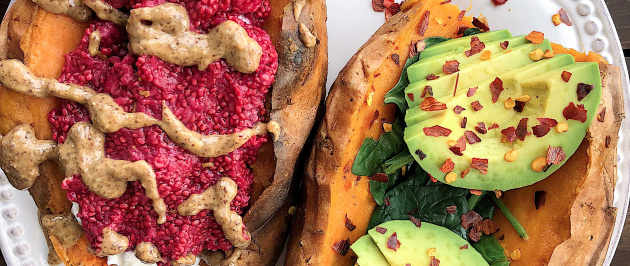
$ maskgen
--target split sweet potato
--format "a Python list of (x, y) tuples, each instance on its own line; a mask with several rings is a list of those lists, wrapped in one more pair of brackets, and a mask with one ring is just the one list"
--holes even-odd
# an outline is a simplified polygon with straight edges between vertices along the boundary
[(505, 192), (502, 199), (514, 215), (524, 227), (531, 239), (527, 242), (521, 239), (502, 213), (497, 212), (495, 218), (501, 229), (496, 235), (500, 240), (501, 244), (509, 254), (518, 248), (521, 257), (511, 265), (601, 265), (604, 261), (616, 217), (616, 209), (612, 207), (616, 179), (617, 151), (617, 137), (621, 122), (624, 116), (623, 99), (619, 68), (614, 66), (601, 63), (601, 57), (592, 53), (586, 55), (557, 46), (556, 53), (568, 53), (574, 55), (577, 61), (599, 61), (603, 87), (602, 94), (602, 103), (597, 111), (601, 116), (594, 120), (590, 126), (586, 137), (578, 149), (564, 166), (542, 181), (530, 186)]
[[(237, 265), (272, 265), (278, 259), (288, 232), (290, 193), (293, 183), (293, 172), (300, 153), (307, 139), (322, 101), (327, 67), (327, 35), (325, 22), (326, 14), (325, 0), (271, 0), (272, 13), (263, 27), (270, 35), (279, 55), (278, 74), (269, 95), (270, 119), (278, 122), (282, 128), (277, 141), (266, 143), (259, 151), (258, 160), (252, 167), (255, 177), (251, 201), (243, 219), (252, 236), (252, 244), (240, 254)], [(29, 0), (18, 0), (10, 9), (0, 27), (0, 59), (16, 58), (22, 60), (39, 77), (58, 78), (64, 63), (63, 56), (76, 48), (83, 36), (87, 24), (74, 22), (71, 18), (50, 13), (38, 7)], [(56, 98), (40, 99), (22, 95), (0, 86), (0, 133), (5, 134), (16, 125), (26, 123), (33, 125), (39, 139), (51, 139), (52, 131), (46, 116), (51, 110), (58, 107), (59, 102)], [(61, 187), (63, 176), (54, 162), (46, 162), (42, 167), (42, 174), (30, 190), (42, 214), (68, 212), (71, 205)], [(87, 251), (88, 242), (84, 238), (74, 246), (66, 249), (56, 244), (54, 255), (60, 254), (65, 265), (105, 265), (107, 260), (95, 257)], [(300, 40), (299, 24), (305, 25), (316, 39), (315, 46), (307, 47)], [(60, 263), (59, 258), (54, 258), (53, 264)], [(297, 13), (296, 6), (300, 7)]]
[[(315, 142), (310, 157), (303, 182), (304, 203), (298, 208), (290, 237), (286, 265), (352, 265), (356, 259), (352, 251), (348, 251), (346, 244), (350, 244), (365, 233), (371, 215), (376, 204), (370, 192), (368, 179), (353, 175), (350, 169), (362, 143), (366, 137), (377, 138), (382, 132), (382, 120), (394, 122), (395, 105), (383, 105), (384, 95), (398, 82), (405, 60), (409, 56), (410, 44), (431, 36), (455, 37), (460, 25), (471, 27), (468, 19), (458, 20), (460, 9), (451, 5), (440, 5), (441, 1), (407, 1), (400, 13), (390, 18), (352, 58), (341, 72), (331, 89), (326, 102), (325, 116), (316, 133)], [(419, 23), (427, 10), (431, 10), (427, 29), (423, 36), (419, 35)], [(356, 228), (350, 231), (346, 225), (346, 217)]]

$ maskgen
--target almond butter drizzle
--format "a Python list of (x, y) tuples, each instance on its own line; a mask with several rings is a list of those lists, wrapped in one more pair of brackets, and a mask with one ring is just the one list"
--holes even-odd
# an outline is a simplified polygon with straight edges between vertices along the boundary
[(179, 65), (188, 66), (197, 65), (200, 70), (204, 70), (214, 61), (223, 58), (233, 67), (240, 72), (247, 73), (254, 72), (258, 67), (262, 53), (262, 49), (256, 41), (249, 37), (245, 29), (235, 22), (228, 20), (211, 29), (207, 34), (200, 34), (190, 31), (190, 21), (185, 7), (171, 2), (153, 7), (138, 8), (131, 11), (127, 29), (129, 36), (129, 49), (137, 54), (146, 55), (154, 55), (167, 62)]
[(50, 233), (56, 237), (63, 246), (63, 247), (68, 248), (76, 244), (76, 243), (83, 234), (83, 229), (75, 218), (70, 212), (65, 214), (58, 214), (60, 215), (49, 214), (43, 215), (41, 220), (42, 224)]
[(83, 4), (81, 0), (33, 0), (33, 2), (41, 7), (47, 11), (56, 14), (66, 15), (80, 22), (85, 22), (89, 20), (92, 15), (92, 10)]
[(231, 178), (223, 177), (214, 185), (210, 187), (200, 194), (193, 194), (188, 199), (178, 206), (178, 212), (182, 215), (196, 215), (202, 210), (212, 210), (214, 214), (216, 221), (221, 225), (227, 239), (237, 248), (248, 248), (251, 237), (249, 232), (245, 228), (242, 221), (242, 217), (230, 209), (230, 204), (237, 193), (237, 185)]
[(110, 228), (106, 226), (103, 230), (103, 235), (101, 244), (99, 245), (100, 251), (95, 255), (103, 257), (106, 256), (119, 254), (125, 251), (129, 246), (129, 239), (125, 236), (119, 234)]
[(102, 0), (83, 0), (84, 4), (95, 12), (96, 15), (101, 19), (110, 21), (121, 26), (127, 25), (128, 15), (115, 8)]
[(98, 54), (100, 46), (102, 36), (99, 30), (94, 30), (89, 36), (89, 41), (88, 50), (90, 54), (90, 55), (95, 56)]

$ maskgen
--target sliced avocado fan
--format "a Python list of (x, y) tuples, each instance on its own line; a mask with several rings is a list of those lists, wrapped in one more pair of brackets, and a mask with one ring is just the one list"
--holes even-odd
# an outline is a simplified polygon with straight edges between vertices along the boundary
[(409, 107), (405, 117), (406, 127), (404, 137), (411, 153), (424, 170), (436, 179), (457, 187), (482, 190), (507, 190), (527, 186), (544, 179), (564, 164), (569, 157), (576, 151), (596, 113), (601, 99), (601, 82), (598, 65), (594, 63), (576, 63), (571, 55), (554, 55), (548, 39), (538, 43), (531, 43), (525, 36), (513, 37), (506, 31), (498, 31), (447, 41), (431, 47), (431, 54), (408, 68), (410, 82), (414, 76), (416, 80), (404, 90)]

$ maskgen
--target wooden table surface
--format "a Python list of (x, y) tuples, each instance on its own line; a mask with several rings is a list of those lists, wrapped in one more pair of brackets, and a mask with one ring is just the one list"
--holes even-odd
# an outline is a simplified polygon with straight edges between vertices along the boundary
[[(630, 67), (630, 0), (605, 0), (615, 23), (624, 51), (626, 58), (626, 62)], [(627, 216), (622, 236), (619, 242), (615, 256), (611, 265), (614, 266), (623, 266), (630, 265), (630, 216)], [(0, 0), (0, 14), (4, 14), (8, 4), (9, 0)], [(0, 265), (5, 264), (0, 253)], [(522, 2), (526, 0), (518, 0)]]

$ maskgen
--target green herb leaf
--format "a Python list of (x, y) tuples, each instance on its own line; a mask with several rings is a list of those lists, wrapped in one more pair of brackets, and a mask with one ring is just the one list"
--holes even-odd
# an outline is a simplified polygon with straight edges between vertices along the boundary
[(379, 141), (369, 138), (365, 139), (358, 153), (352, 166), (352, 173), (358, 176), (372, 176), (383, 171), (383, 167), (382, 166), (384, 162), (407, 149), (403, 137), (404, 123), (401, 118), (400, 120), (392, 125), (392, 131), (380, 136)]
[(500, 266), (509, 265), (509, 259), (505, 256), (504, 252), (504, 248), (500, 245), (498, 241), (494, 236), (490, 236), (482, 235), (480, 240), (476, 243), (472, 243), (472, 245), (484, 258), (490, 265), (495, 266)]
[(415, 160), (408, 150), (409, 149), (405, 149), (403, 152), (388, 160), (384, 163), (385, 170), (384, 168), (384, 170), (385, 174), (389, 174), (394, 172), (411, 163), (415, 162)]
[(463, 34), (463, 37), (470, 36), (478, 34), (483, 33), (479, 28), (468, 28), (470, 29), (466, 29)]

